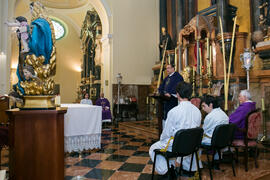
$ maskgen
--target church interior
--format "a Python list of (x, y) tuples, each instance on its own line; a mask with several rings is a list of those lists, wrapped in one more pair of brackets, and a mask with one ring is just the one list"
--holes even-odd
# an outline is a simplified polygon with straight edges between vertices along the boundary
[[(0, 179), (55, 179), (59, 180), (92, 179), (207, 179), (249, 179), (263, 180), (270, 179), (270, 20), (270, 0), (0, 0), (0, 167)], [(241, 105), (240, 94), (246, 89), (251, 95), (247, 102), (255, 102), (257, 116), (253, 126), (248, 124), (252, 114), (247, 111), (244, 120), (246, 124), (242, 149), (237, 147), (232, 138), (228, 146), (232, 146), (229, 155), (223, 152), (222, 158), (218, 163), (214, 160), (215, 150), (202, 150), (199, 158), (203, 166), (196, 171), (181, 171), (183, 165), (178, 161), (175, 165), (177, 172), (175, 177), (168, 173), (163, 175), (153, 171), (155, 164), (149, 155), (149, 148), (161, 138), (166, 102), (160, 95), (159, 89), (171, 75), (168, 66), (181, 76), (184, 82), (190, 85), (192, 94), (188, 100), (201, 111), (201, 128), (208, 113), (202, 109), (203, 98), (207, 95), (215, 97), (228, 118)], [(213, 158), (213, 166), (209, 165), (208, 152)], [(256, 137), (249, 138), (249, 134), (252, 130)], [(175, 96), (181, 104), (177, 90)], [(256, 145), (249, 145), (251, 140)], [(249, 146), (256, 147), (255, 151)]]

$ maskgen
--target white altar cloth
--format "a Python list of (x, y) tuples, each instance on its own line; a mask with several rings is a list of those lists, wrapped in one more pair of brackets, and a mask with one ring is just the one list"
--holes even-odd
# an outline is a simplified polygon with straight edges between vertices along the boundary
[(79, 151), (97, 148), (101, 148), (101, 137), (102, 121), (101, 123), (102, 117), (102, 107), (98, 106), (82, 104), (61, 104), (61, 107), (67, 107), (67, 112), (64, 116), (64, 134), (65, 152)]

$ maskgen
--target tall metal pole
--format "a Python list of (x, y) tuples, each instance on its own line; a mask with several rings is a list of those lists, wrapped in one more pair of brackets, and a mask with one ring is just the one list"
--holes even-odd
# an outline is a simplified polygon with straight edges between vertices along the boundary
[(249, 70), (247, 68), (247, 90), (249, 90)]
[(117, 109), (117, 113), (119, 116), (119, 111), (120, 97), (120, 82), (118, 79), (118, 92), (117, 96), (118, 98)]

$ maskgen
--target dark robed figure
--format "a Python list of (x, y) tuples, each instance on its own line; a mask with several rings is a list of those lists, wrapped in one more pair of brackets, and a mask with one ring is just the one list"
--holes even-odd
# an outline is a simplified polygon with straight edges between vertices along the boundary
[(158, 90), (160, 94), (168, 97), (168, 101), (165, 101), (164, 104), (164, 115), (163, 119), (166, 120), (167, 116), (167, 113), (174, 107), (178, 105), (178, 101), (176, 95), (176, 87), (179, 82), (183, 81), (183, 77), (177, 72), (175, 72), (175, 69), (173, 65), (172, 64), (168, 64), (166, 68), (168, 75), (163, 81)]
[[(161, 28), (161, 33), (159, 46), (160, 52), (160, 60), (162, 60), (163, 56), (164, 50), (171, 50), (173, 49), (173, 44), (172, 40), (170, 36), (167, 32), (166, 28), (164, 27)], [(165, 48), (166, 45), (166, 49)]]
[(101, 106), (102, 106), (102, 120), (105, 120), (112, 119), (111, 114), (110, 107), (110, 103), (107, 98), (104, 98), (104, 93), (102, 93), (101, 92), (100, 97), (96, 102), (96, 105)]

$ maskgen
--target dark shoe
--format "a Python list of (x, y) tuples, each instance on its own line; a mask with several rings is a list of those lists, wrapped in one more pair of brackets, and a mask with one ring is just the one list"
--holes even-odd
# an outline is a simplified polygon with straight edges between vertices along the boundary
[[(250, 149), (249, 152), (249, 157), (254, 157), (255, 153), (255, 149)], [(257, 153), (256, 158), (258, 158), (259, 154), (259, 149), (257, 149)]]
[[(211, 169), (220, 170), (219, 165), (219, 161), (218, 160), (214, 160), (214, 165), (215, 166), (211, 167)], [(209, 162), (206, 162), (202, 161), (203, 167), (205, 168), (209, 168), (208, 163)]]
[(183, 169), (182, 168), (181, 173), (182, 171), (181, 176), (188, 177), (193, 177), (195, 174), (195, 172), (193, 171), (190, 172)]
[(231, 163), (232, 161), (232, 153), (234, 153), (230, 151), (227, 151), (223, 152), (222, 158), (222, 162), (225, 163)]
[(219, 161), (218, 160), (214, 160), (214, 165), (213, 169), (218, 170), (220, 170), (219, 163)]
[(173, 179), (177, 179), (177, 173), (173, 165), (169, 168), (169, 173), (170, 179), (175, 180)]

